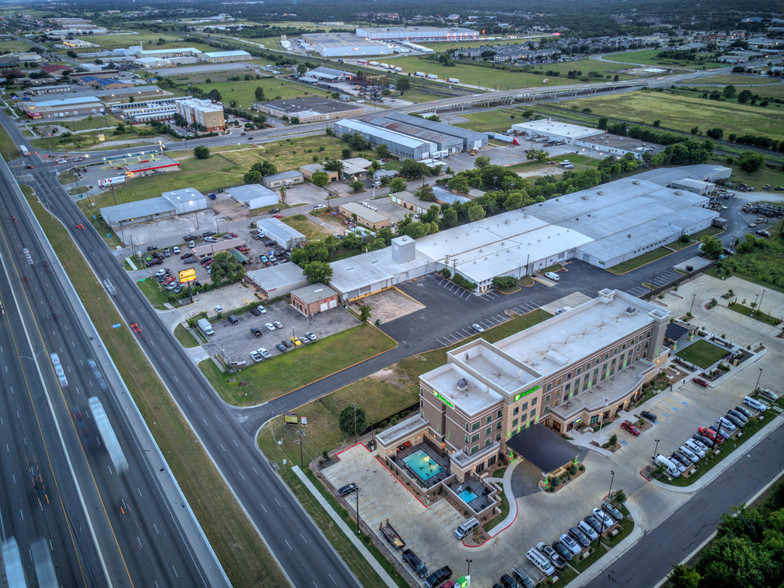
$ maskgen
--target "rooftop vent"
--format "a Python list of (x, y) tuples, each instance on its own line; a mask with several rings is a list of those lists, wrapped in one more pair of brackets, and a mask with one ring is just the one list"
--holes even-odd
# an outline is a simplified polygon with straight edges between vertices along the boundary
[(636, 307), (632, 307), (630, 306), (626, 308), (625, 314), (628, 316), (630, 316), (636, 313), (637, 311)]
[(469, 384), (467, 379), (465, 378), (460, 378), (456, 383), (456, 389), (461, 392), (466, 390), (467, 389)]
[(597, 194), (599, 195), (603, 195), (606, 193), (603, 191), (597, 191)]
[(640, 185), (641, 182), (638, 180), (633, 180), (632, 184), (633, 183), (635, 185)]
[(678, 190), (679, 191), (675, 191), (674, 194), (677, 195), (682, 195), (682, 192)]

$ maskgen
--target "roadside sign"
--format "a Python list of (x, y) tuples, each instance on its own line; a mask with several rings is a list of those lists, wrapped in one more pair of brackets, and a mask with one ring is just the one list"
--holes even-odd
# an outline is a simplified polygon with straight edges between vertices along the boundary
[(184, 269), (179, 272), (179, 279), (180, 283), (184, 283), (194, 281), (196, 278), (196, 273), (195, 269)]
[(296, 414), (288, 413), (284, 413), (284, 422), (288, 423), (289, 424), (298, 424), (298, 415)]
[(119, 324), (114, 324), (113, 323), (112, 328), (117, 329), (117, 328), (121, 328), (121, 324), (117, 323)]
[(106, 187), (117, 184), (125, 183), (125, 175), (101, 179), (98, 180), (98, 184), (100, 188)]

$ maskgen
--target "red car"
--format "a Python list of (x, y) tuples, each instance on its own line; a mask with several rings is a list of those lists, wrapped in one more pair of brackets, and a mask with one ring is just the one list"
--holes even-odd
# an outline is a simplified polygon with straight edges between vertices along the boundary
[(282, 219), (283, 218), (282, 215), (278, 214), (274, 215), (274, 218), (278, 219)]
[(702, 387), (708, 387), (708, 382), (703, 379), (698, 377), (694, 377), (692, 380), (693, 382)]
[(707, 437), (713, 441), (718, 444), (722, 443), (724, 440), (724, 436), (717, 436), (715, 430), (705, 427), (699, 427), (698, 430), (699, 433)]
[(630, 433), (635, 437), (640, 435), (640, 431), (636, 427), (631, 424), (627, 422), (623, 422), (621, 426), (623, 429)]
[(136, 322), (132, 322), (131, 325), (133, 331), (138, 334), (141, 334), (142, 331), (140, 326)]

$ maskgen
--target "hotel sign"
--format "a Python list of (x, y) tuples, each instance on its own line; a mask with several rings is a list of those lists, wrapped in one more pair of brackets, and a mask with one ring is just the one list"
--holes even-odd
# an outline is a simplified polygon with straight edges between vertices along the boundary
[(437, 398), (450, 407), (454, 408), (454, 403), (446, 398), (436, 391), (434, 389), (434, 394)]
[(514, 396), (514, 402), (516, 402), (522, 398), (540, 389), (542, 387), (538, 385), (524, 392), (518, 393), (518, 394)]

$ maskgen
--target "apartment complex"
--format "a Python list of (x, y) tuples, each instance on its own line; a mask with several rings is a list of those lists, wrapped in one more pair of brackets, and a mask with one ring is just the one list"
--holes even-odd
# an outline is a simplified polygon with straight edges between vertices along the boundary
[(216, 104), (208, 100), (193, 98), (176, 102), (177, 112), (190, 124), (195, 123), (205, 128), (209, 132), (222, 131), (224, 128), (224, 113), (222, 104)]
[(618, 290), (605, 289), (594, 299), (530, 328), (492, 344), (480, 338), (447, 353), (447, 363), (420, 376), (420, 417), (427, 422), (426, 437), (450, 457), (452, 473), (480, 472), (494, 463), (514, 436), (539, 422), (562, 434), (582, 424), (595, 425), (616, 415), (641, 396), (642, 385), (659, 373), (670, 351), (662, 346), (670, 312)]

